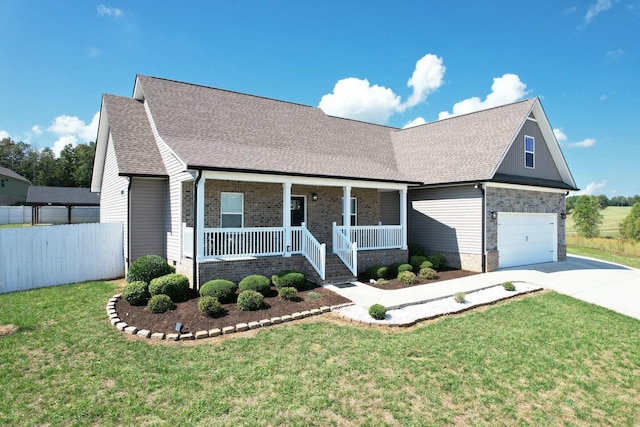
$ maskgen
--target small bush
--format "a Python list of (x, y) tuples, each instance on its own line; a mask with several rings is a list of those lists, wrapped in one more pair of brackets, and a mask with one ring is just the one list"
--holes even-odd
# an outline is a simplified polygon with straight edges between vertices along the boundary
[(403, 264), (402, 262), (396, 262), (389, 265), (388, 270), (388, 277), (393, 278), (393, 277), (397, 277), (398, 273), (398, 270), (399, 266)]
[(461, 304), (466, 302), (466, 293), (464, 292), (458, 292), (454, 294), (454, 299), (457, 303), (461, 303)]
[(322, 295), (320, 293), (313, 291), (307, 294), (308, 297), (312, 299), (318, 299), (322, 297)]
[(305, 285), (305, 279), (304, 274), (295, 271), (289, 270), (284, 270), (272, 276), (271, 280), (276, 288), (287, 287), (293, 287), (299, 290), (303, 289)]
[(157, 278), (153, 279), (149, 285), (149, 292), (151, 296), (162, 294), (167, 295), (172, 301), (177, 302), (186, 301), (189, 294), (189, 282), (187, 277), (180, 274), (173, 273)]
[(241, 310), (246, 311), (255, 311), (261, 308), (263, 303), (264, 297), (261, 293), (253, 290), (245, 290), (240, 293), (238, 297), (237, 303), (237, 307)]
[(408, 271), (413, 272), (413, 267), (409, 264), (401, 264), (398, 268), (398, 274), (403, 273), (401, 272)]
[(149, 283), (156, 278), (170, 274), (175, 273), (175, 267), (171, 266), (161, 257), (157, 255), (146, 255), (135, 260), (128, 269), (126, 281), (129, 283), (136, 281), (142, 281)]
[(198, 303), (198, 307), (201, 312), (206, 316), (211, 317), (218, 315), (222, 312), (222, 307), (217, 297), (211, 296), (204, 296), (199, 299)]
[(377, 280), (378, 279), (382, 278), (386, 278), (388, 274), (388, 268), (384, 266), (372, 266), (368, 268), (367, 267), (366, 272), (367, 276), (371, 279)]
[(512, 292), (516, 290), (515, 285), (511, 282), (506, 282), (502, 284), (503, 288), (507, 291), (508, 291)]
[(413, 272), (409, 271), (403, 271), (398, 274), (397, 280), (398, 279), (401, 283), (408, 284), (413, 284), (417, 282), (417, 280), (416, 276)]
[(210, 296), (218, 298), (219, 302), (224, 303), (234, 302), (235, 297), (237, 288), (238, 290), (238, 285), (231, 281), (222, 279), (217, 279), (206, 282), (200, 287), (200, 296)]
[(418, 276), (423, 279), (436, 279), (438, 276), (436, 270), (435, 270), (431, 268), (420, 268)]
[(239, 282), (238, 286), (241, 291), (251, 290), (259, 292), (264, 295), (268, 293), (270, 289), (271, 285), (270, 279), (262, 275), (251, 275), (244, 278)]
[(430, 261), (426, 260), (420, 264), (418, 271), (419, 270), (425, 268), (433, 268), (433, 265)]
[(123, 288), (122, 293), (123, 298), (131, 305), (138, 306), (146, 305), (149, 298), (148, 285), (145, 281), (135, 281), (129, 283)]
[(385, 279), (380, 279), (376, 281), (376, 284), (382, 286), (388, 284), (388, 281)]
[(279, 288), (278, 293), (279, 297), (284, 300), (294, 300), (297, 296), (297, 289), (293, 287), (281, 287), (283, 288)]
[(386, 315), (386, 311), (387, 311), (386, 307), (380, 304), (374, 304), (369, 308), (368, 312), (371, 317), (377, 320), (384, 320)]
[(147, 305), (150, 312), (157, 314), (166, 312), (174, 308), (174, 304), (168, 295), (162, 294), (158, 294), (151, 297)]
[(444, 266), (444, 263), (445, 259), (443, 255), (438, 253), (435, 253), (428, 256), (427, 255), (427, 260), (431, 262), (432, 264), (432, 268), (436, 269), (437, 270)]
[(413, 255), (415, 256), (410, 257), (409, 262), (409, 264), (413, 267), (413, 271), (419, 271), (422, 263), (428, 260), (425, 256)]
[(420, 244), (416, 243), (409, 243), (408, 246), (408, 253), (409, 257), (416, 256), (424, 256), (424, 250), (422, 246)]

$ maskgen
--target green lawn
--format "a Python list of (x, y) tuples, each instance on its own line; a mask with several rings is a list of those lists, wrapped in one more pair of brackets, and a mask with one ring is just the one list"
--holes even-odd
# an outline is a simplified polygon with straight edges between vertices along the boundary
[[(610, 206), (600, 212), (603, 216), (603, 222), (600, 226), (600, 237), (617, 237), (619, 234), (619, 225), (630, 212), (632, 207), (626, 206)], [(572, 214), (567, 214), (566, 227), (567, 234), (576, 234), (575, 224), (572, 217)]]
[(402, 331), (358, 327), (321, 320), (261, 330), (254, 336), (207, 340), (201, 343), (156, 343), (128, 338), (108, 323), (104, 305), (117, 289), (114, 283), (96, 282), (0, 295), (0, 324), (18, 325), (18, 333), (0, 338), (0, 382), (4, 398), (0, 400), (0, 425), (255, 425), (259, 426), (296, 425), (634, 425), (640, 417), (640, 321), (554, 293), (542, 293)]
[(29, 226), (31, 226), (31, 224), (0, 224), (0, 229), (7, 228), (21, 228)]

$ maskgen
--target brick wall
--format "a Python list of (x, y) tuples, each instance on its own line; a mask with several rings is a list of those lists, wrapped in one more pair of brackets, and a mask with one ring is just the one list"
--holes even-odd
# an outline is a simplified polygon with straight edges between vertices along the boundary
[(368, 267), (375, 266), (388, 266), (393, 263), (397, 262), (401, 262), (405, 263), (408, 262), (408, 250), (394, 249), (396, 250), (359, 251), (358, 252), (358, 272), (361, 273), (365, 271)]
[(212, 261), (200, 263), (198, 272), (200, 286), (209, 280), (218, 279), (223, 279), (230, 280), (237, 283), (248, 275), (257, 274), (263, 275), (270, 278), (274, 274), (287, 269), (303, 272), (307, 277), (306, 261), (303, 256), (294, 256), (290, 257), (265, 257), (224, 261)]

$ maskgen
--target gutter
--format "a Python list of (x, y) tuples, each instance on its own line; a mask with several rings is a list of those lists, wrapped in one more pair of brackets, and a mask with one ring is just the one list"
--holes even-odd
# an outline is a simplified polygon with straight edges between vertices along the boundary
[(192, 272), (193, 282), (195, 290), (199, 290), (199, 283), (197, 279), (198, 265), (197, 266), (198, 242), (198, 231), (197, 227), (198, 221), (198, 191), (197, 191), (200, 179), (202, 178), (202, 169), (198, 169), (198, 174), (194, 181), (193, 188), (193, 213), (194, 211), (193, 220), (193, 239)]
[(481, 247), (481, 263), (482, 273), (486, 273), (486, 210), (486, 191), (482, 183), (477, 183), (475, 188), (479, 188), (481, 192), (482, 214), (482, 221), (481, 226), (482, 230)]
[(131, 263), (131, 195), (132, 181), (132, 177), (128, 177), (127, 196), (127, 259), (126, 257), (127, 263), (127, 270)]

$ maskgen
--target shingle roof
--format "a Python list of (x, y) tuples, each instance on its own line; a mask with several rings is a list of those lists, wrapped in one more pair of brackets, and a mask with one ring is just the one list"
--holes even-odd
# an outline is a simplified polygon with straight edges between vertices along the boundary
[(438, 121), (394, 132), (393, 137), (397, 161), (400, 169), (406, 174), (426, 184), (482, 181), (491, 180), (506, 151), (529, 113), (536, 100), (535, 98), (503, 106)]
[(103, 108), (108, 118), (119, 172), (122, 175), (156, 175), (167, 176), (166, 170), (160, 154), (142, 102), (131, 98), (109, 95), (103, 95)]
[(10, 169), (4, 167), (0, 167), (0, 175), (1, 175), (16, 179), (30, 183), (27, 179), (20, 175)]
[(100, 195), (96, 193), (91, 193), (89, 188), (59, 187), (37, 186), (30, 186), (28, 191), (26, 203), (29, 205), (45, 205), (76, 206), (99, 206), (100, 202)]

